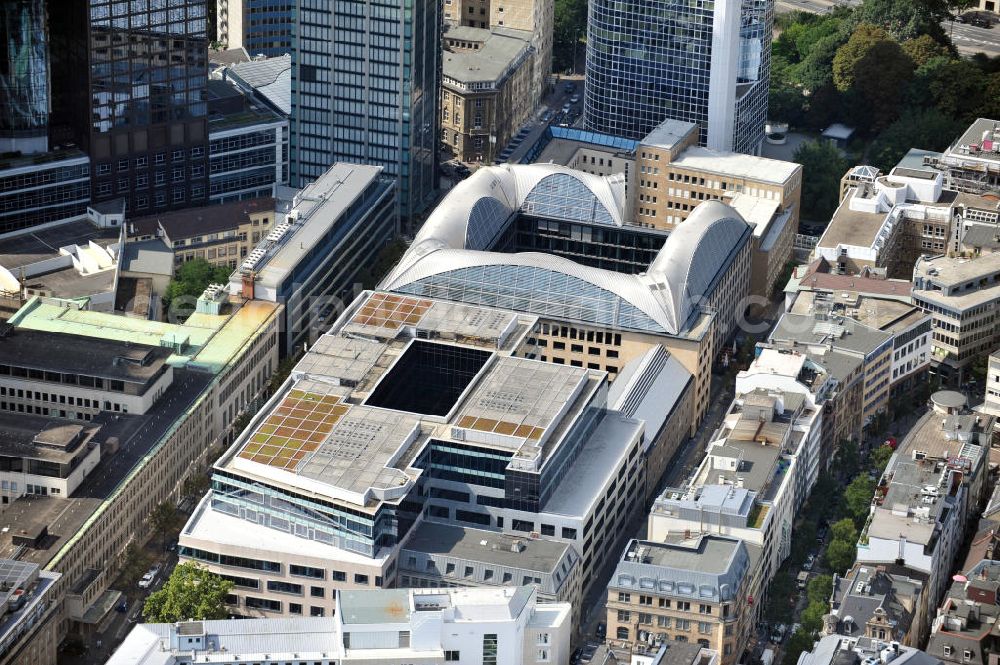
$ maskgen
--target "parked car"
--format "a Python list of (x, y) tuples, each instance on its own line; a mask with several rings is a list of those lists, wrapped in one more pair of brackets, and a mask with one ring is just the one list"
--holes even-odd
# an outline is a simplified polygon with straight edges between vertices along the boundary
[(576, 89), (575, 83), (571, 82), (566, 82), (564, 85), (564, 91), (568, 94), (573, 94)]
[(796, 579), (797, 583), (797, 588), (800, 590), (804, 590), (808, 583), (810, 575), (808, 571), (803, 570), (798, 574)]
[(155, 575), (151, 573), (147, 572), (143, 576), (138, 583), (138, 587), (142, 589), (147, 589), (152, 585)]
[(592, 644), (588, 644), (582, 649), (579, 661), (581, 663), (590, 663), (596, 653), (596, 645)]
[(821, 544), (825, 542), (828, 532), (828, 528), (824, 525), (825, 526), (820, 527), (817, 533), (817, 543)]
[(577, 94), (575, 94), (571, 96), (570, 101), (571, 104), (575, 104), (579, 102), (581, 97)]
[(781, 644), (784, 640), (787, 633), (787, 626), (784, 624), (778, 624), (773, 627), (770, 638), (773, 643), (777, 644)]
[(807, 557), (805, 561), (802, 566), (803, 570), (807, 571), (811, 571), (815, 563), (815, 559), (816, 559), (815, 555), (810, 553)]
[(562, 109), (562, 113), (566, 114), (567, 113), (569, 112), (572, 106), (570, 103), (567, 103), (563, 105)]
[(124, 613), (128, 611), (128, 603), (127, 599), (123, 599), (115, 608), (117, 612)]

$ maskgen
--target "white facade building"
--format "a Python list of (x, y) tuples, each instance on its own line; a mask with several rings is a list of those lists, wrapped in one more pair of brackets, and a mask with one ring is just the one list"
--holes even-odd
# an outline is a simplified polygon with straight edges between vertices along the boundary
[(338, 594), (335, 618), (207, 621), (192, 621), (175, 624), (139, 624), (108, 661), (108, 665), (180, 665), (193, 662), (226, 665), (240, 665), (251, 662), (339, 665), (382, 663), (456, 663), (460, 665), (532, 665), (536, 663), (567, 663), (570, 656), (570, 607), (567, 603), (537, 604), (534, 588), (525, 586), (494, 589), (348, 591)]

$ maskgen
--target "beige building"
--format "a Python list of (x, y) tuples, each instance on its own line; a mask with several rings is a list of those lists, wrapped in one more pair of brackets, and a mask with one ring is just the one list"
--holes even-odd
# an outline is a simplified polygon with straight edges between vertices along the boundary
[(919, 258), (913, 270), (913, 303), (932, 315), (931, 360), (944, 377), (956, 376), (960, 381), (965, 368), (977, 359), (987, 357), (1000, 343), (997, 322), (1000, 303), (1000, 254), (986, 254), (972, 259), (935, 256)]
[[(0, 552), (8, 557), (18, 552), (21, 559), (62, 575), (52, 588), (60, 608), (48, 628), (27, 636), (15, 654), (36, 653), (40, 658), (4, 660), (0, 663), (53, 663), (46, 655), (70, 632), (84, 636), (103, 631), (122, 593), (110, 589), (127, 546), (149, 536), (148, 514), (162, 501), (178, 501), (184, 479), (205, 467), (209, 451), (229, 438), (233, 420), (257, 398), (277, 364), (278, 321), (281, 307), (271, 303), (252, 302), (224, 315), (196, 314), (188, 326), (149, 322), (76, 309), (71, 303), (51, 304), (32, 299), (11, 321), (19, 335), (30, 335), (37, 331), (61, 332), (159, 347), (162, 341), (175, 340), (173, 380), (149, 414), (141, 416), (130, 414), (100, 415), (90, 421), (101, 428), (93, 439), (111, 459), (83, 482), (75, 496), (34, 496), (12, 502), (4, 516), (11, 529), (0, 537)], [(129, 445), (129, 453), (118, 449), (123, 442)]]
[(545, 0), (444, 0), (444, 19), (447, 24), (484, 29), (500, 28), (530, 33), (529, 38), (534, 54), (530, 67), (529, 113), (535, 109), (540, 102), (547, 85), (547, 80), (552, 72), (552, 55), (554, 20), (554, 2)]
[(538, 100), (532, 96), (531, 79), (534, 57), (530, 33), (519, 30), (449, 27), (444, 36), (443, 73), (441, 97), (441, 139), (460, 161), (490, 163), (534, 110)]
[(234, 269), (275, 225), (275, 200), (270, 198), (260, 198), (217, 205), (185, 209), (129, 220), (125, 223), (129, 241), (141, 241), (160, 239), (174, 252), (174, 262), (178, 265), (197, 258), (206, 260), (212, 264)]
[(732, 206), (754, 229), (751, 294), (770, 297), (792, 256), (794, 240), (798, 227), (803, 169), (799, 164), (736, 153), (726, 153), (698, 147), (698, 124), (668, 119), (639, 142), (633, 176), (634, 221), (641, 226), (670, 230), (682, 223), (701, 202), (719, 200)]
[(612, 648), (643, 651), (647, 645), (656, 645), (670, 640), (694, 643), (719, 652), (721, 665), (731, 665), (737, 661), (745, 646), (748, 630), (753, 624), (747, 600), (757, 595), (751, 585), (752, 571), (760, 555), (759, 548), (736, 538), (702, 535), (685, 540), (675, 540), (665, 543), (635, 540), (630, 541), (612, 576), (608, 589), (607, 612), (607, 641)]

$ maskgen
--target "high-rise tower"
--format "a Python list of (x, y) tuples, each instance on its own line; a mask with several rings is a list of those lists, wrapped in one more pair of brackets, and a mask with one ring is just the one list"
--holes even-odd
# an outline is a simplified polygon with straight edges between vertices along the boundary
[(713, 149), (751, 153), (757, 153), (764, 136), (770, 67), (770, 47), (774, 0), (593, 0), (589, 3), (585, 105), (585, 117), (587, 129), (639, 140), (667, 118), (695, 122), (700, 126), (699, 143)]

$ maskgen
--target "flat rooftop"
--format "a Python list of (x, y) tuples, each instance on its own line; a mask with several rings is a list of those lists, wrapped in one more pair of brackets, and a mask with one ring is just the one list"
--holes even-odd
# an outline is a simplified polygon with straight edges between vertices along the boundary
[[(161, 397), (153, 411), (146, 415), (100, 413), (90, 423), (101, 428), (91, 439), (97, 446), (115, 436), (119, 441), (119, 450), (114, 454), (105, 456), (77, 489), (72, 497), (27, 496), (14, 501), (0, 517), (4, 529), (0, 529), (0, 557), (32, 562), (44, 567), (51, 562), (78, 532), (85, 522), (98, 511), (105, 509), (113, 496), (137, 465), (145, 463), (152, 452), (175, 423), (199, 398), (212, 379), (210, 375), (180, 370), (175, 373), (173, 383)], [(47, 527), (49, 534), (41, 549), (16, 547), (13, 543), (13, 536), (38, 532), (41, 527)]]
[(859, 188), (853, 188), (839, 205), (821, 237), (818, 243), (818, 247), (829, 248), (835, 248), (841, 245), (848, 245), (860, 247), (873, 247), (890, 213), (872, 213), (850, 209), (850, 201), (859, 194)]
[(942, 255), (920, 259), (914, 267), (914, 277), (924, 277), (937, 285), (948, 287), (955, 287), (968, 283), (974, 282), (984, 276), (1000, 272), (1000, 253), (991, 253), (972, 258), (953, 258)]
[[(1000, 139), (997, 135), (997, 130), (1000, 121), (986, 118), (977, 118), (946, 152), (946, 156), (957, 152), (963, 156), (973, 157), (995, 161), (1000, 159), (1000, 153), (995, 149), (996, 142)], [(966, 154), (958, 151), (959, 148), (969, 148), (973, 146), (978, 149), (974, 152), (970, 151)], [(988, 138), (984, 141), (983, 137), (986, 132), (990, 133)]]
[[(533, 539), (484, 530), (434, 522), (425, 520), (411, 530), (411, 534), (400, 549), (435, 555), (448, 556), (467, 561), (514, 568), (546, 574), (554, 574), (573, 546), (568, 543), (542, 539)], [(511, 546), (516, 542), (521, 542), (524, 548), (519, 551)], [(401, 554), (399, 559), (401, 566), (404, 558)]]
[(800, 291), (789, 313), (813, 317), (818, 312), (828, 312), (854, 319), (866, 326), (885, 331), (901, 331), (917, 323), (927, 316), (920, 308), (891, 298), (881, 298), (862, 295), (851, 291)]
[(274, 213), (276, 204), (274, 198), (257, 198), (248, 200), (177, 210), (155, 215), (150, 215), (127, 220), (126, 228), (130, 236), (156, 235), (157, 231), (162, 228), (166, 236), (174, 240), (207, 235), (231, 230), (235, 231), (241, 225), (250, 223), (250, 214)]
[(221, 462), (221, 466), (359, 505), (398, 499), (423, 471), (412, 464), (428, 441), (456, 441), (491, 448), (530, 468), (539, 469), (587, 407), (605, 375), (601, 372), (510, 356), (535, 319), (489, 308), (370, 291), (356, 299), (293, 369), (290, 390), (273, 398)]
[(443, 73), (445, 77), (453, 79), (461, 83), (486, 82), (493, 82), (503, 77), (520, 56), (530, 49), (531, 32), (509, 30), (499, 31), (463, 26), (447, 28), (442, 37), (447, 44), (462, 40), (477, 47), (451, 50), (456, 47), (446, 47), (443, 53)]
[(713, 173), (718, 175), (735, 177), (778, 185), (784, 184), (801, 168), (800, 164), (737, 153), (721, 152), (702, 147), (694, 146), (686, 148), (671, 164), (672, 167), (684, 168)]
[(655, 147), (668, 149), (673, 149), (676, 145), (693, 132), (697, 132), (697, 124), (691, 122), (673, 119), (667, 119), (655, 128), (641, 140), (640, 144)]
[(40, 331), (9, 328), (5, 334), (0, 334), (0, 365), (13, 366), (72, 375), (84, 375), (144, 384), (160, 374), (171, 350), (157, 346), (145, 346), (109, 340), (70, 335), (63, 335)]
[(885, 342), (891, 339), (891, 334), (865, 325), (848, 318), (839, 317), (835, 320), (817, 320), (815, 317), (792, 313), (785, 313), (779, 320), (769, 336), (772, 341), (791, 342), (806, 346), (830, 346), (834, 349), (866, 355), (874, 351)]
[(0, 416), (0, 456), (41, 459), (58, 463), (68, 463), (77, 449), (100, 429), (96, 426), (74, 420), (30, 414), (2, 412)]
[(732, 565), (734, 556), (742, 548), (742, 542), (738, 539), (713, 536), (702, 537), (682, 542), (664, 543), (641, 540), (631, 540), (623, 554), (623, 560), (634, 561), (684, 571), (695, 571), (712, 574), (724, 574)]
[(16, 273), (16, 268), (32, 264), (58, 256), (60, 248), (75, 245), (86, 245), (91, 241), (105, 248), (119, 241), (119, 230), (98, 228), (85, 220), (80, 220), (45, 229), (41, 229), (10, 237), (0, 239), (0, 265)]
[(90, 159), (82, 150), (75, 148), (65, 148), (63, 149), (55, 149), (42, 153), (25, 155), (15, 154), (0, 158), (0, 171), (23, 168), (35, 167), (47, 164), (50, 168), (58, 168), (62, 166), (61, 162), (74, 161), (85, 163)]

